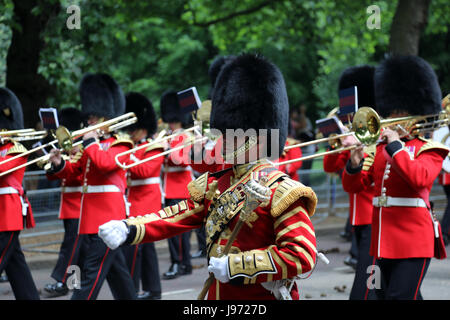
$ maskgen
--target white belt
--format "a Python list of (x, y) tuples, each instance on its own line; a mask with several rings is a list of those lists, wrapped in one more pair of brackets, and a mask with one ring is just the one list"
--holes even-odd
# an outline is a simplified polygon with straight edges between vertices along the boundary
[(83, 193), (100, 193), (117, 192), (121, 192), (121, 190), (115, 185), (89, 185), (87, 186), (83, 186), (82, 189)]
[(161, 181), (160, 177), (153, 177), (151, 178), (131, 180), (130, 179), (129, 186), (137, 186), (155, 184), (160, 184), (161, 182)]
[[(11, 194), (19, 194), (19, 191), (12, 187), (3, 187), (1, 188), (0, 189), (0, 195)], [(22, 207), (22, 215), (25, 216), (27, 215), (28, 203), (24, 200), (22, 196), (19, 196), (20, 198), (21, 203)]]
[(164, 169), (164, 172), (177, 172), (192, 171), (192, 168), (189, 166), (185, 167), (181, 167), (177, 166), (179, 167), (168, 167)]
[(19, 194), (19, 191), (12, 187), (3, 187), (1, 188), (0, 189), (0, 195), (9, 194)]
[(64, 193), (71, 193), (80, 192), (80, 194), (83, 190), (84, 189), (80, 186), (64, 186), (61, 188), (61, 192)]
[(374, 197), (373, 200), (373, 205), (377, 207), (389, 207), (393, 206), (406, 207), (422, 207), (426, 208), (427, 206), (425, 202), (422, 198), (405, 198), (395, 197), (385, 196), (382, 196), (378, 197)]

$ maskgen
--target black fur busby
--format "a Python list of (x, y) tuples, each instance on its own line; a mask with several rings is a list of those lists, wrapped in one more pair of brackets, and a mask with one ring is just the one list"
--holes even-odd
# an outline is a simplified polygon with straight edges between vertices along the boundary
[(230, 55), (228, 56), (219, 56), (214, 59), (209, 67), (208, 71), (208, 75), (210, 79), (211, 83), (211, 84), (208, 96), (210, 100), (211, 99), (215, 85), (216, 79), (224, 65), (225, 65), (234, 59), (235, 57), (234, 55)]
[(153, 135), (157, 129), (157, 121), (156, 114), (153, 107), (152, 102), (143, 95), (139, 93), (135, 92), (130, 92), (126, 94), (126, 112), (134, 112), (138, 120), (136, 123), (128, 127), (129, 130), (133, 130), (142, 128), (147, 130), (149, 136)]
[(190, 113), (183, 113), (179, 104), (178, 100), (177, 91), (167, 90), (162, 96), (160, 102), (160, 109), (162, 121), (166, 123), (177, 122), (181, 122), (183, 126), (187, 126), (191, 124), (192, 120), (192, 117)]
[(80, 130), (83, 126), (84, 120), (83, 113), (79, 110), (76, 108), (72, 107), (68, 107), (63, 109), (62, 109), (58, 112), (58, 116), (59, 124), (65, 127), (70, 131)]
[(86, 74), (81, 81), (79, 90), (81, 99), (82, 110), (85, 115), (94, 115), (110, 119), (122, 115), (125, 110), (125, 97), (120, 87), (112, 77), (106, 74)]
[(387, 117), (394, 111), (405, 111), (411, 115), (425, 115), (438, 113), (441, 109), (441, 103), (442, 95), (436, 74), (428, 63), (420, 57), (414, 56), (392, 56), (383, 61), (376, 69), (374, 78), (375, 86), (375, 98), (378, 111), (381, 117)]
[(23, 129), (24, 127), (23, 115), (22, 106), (16, 95), (10, 90), (6, 88), (0, 88), (0, 129), (13, 130)]
[[(272, 155), (280, 156), (284, 148), (288, 129), (289, 105), (284, 79), (278, 67), (260, 55), (254, 54), (243, 54), (236, 57), (222, 68), (216, 81), (214, 93), (212, 98), (211, 127), (221, 131), (224, 135), (227, 129), (241, 129), (245, 131), (253, 129), (259, 133), (259, 129), (267, 129), (268, 135), (267, 139), (268, 145), (267, 154), (270, 159)], [(269, 129), (279, 129), (278, 153), (271, 149), (272, 133)]]
[(374, 79), (375, 67), (367, 65), (358, 66), (350, 67), (344, 70), (340, 77), (338, 86), (338, 90), (349, 88), (357, 85), (358, 107), (362, 107), (367, 106), (376, 109), (374, 93)]

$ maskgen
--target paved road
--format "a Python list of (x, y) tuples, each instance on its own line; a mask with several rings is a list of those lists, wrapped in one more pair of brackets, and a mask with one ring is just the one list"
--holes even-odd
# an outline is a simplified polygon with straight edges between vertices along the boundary
[[(353, 270), (342, 263), (347, 254), (351, 244), (339, 238), (339, 229), (327, 231), (317, 230), (318, 249), (328, 251), (327, 256), (330, 261), (329, 266), (319, 262), (313, 274), (308, 278), (298, 282), (301, 292), (301, 298), (309, 300), (347, 300), (354, 276)], [(207, 276), (206, 259), (193, 259), (194, 270), (192, 275), (183, 276), (173, 280), (162, 280), (163, 300), (195, 300), (202, 287)], [(440, 260), (433, 259), (422, 286), (422, 294), (425, 300), (450, 300), (450, 259)], [(51, 264), (46, 267), (32, 270), (33, 276), (38, 288), (42, 288), (45, 284), (54, 281), (48, 276), (51, 272)], [(165, 248), (165, 242), (157, 244), (159, 255), (159, 265), (161, 274), (169, 268), (169, 255)], [(13, 300), (14, 296), (8, 283), (0, 283), (0, 300)], [(111, 300), (112, 296), (108, 286), (105, 281), (98, 298), (104, 300)], [(70, 294), (56, 299), (65, 300), (70, 299)], [(196, 248), (195, 239), (192, 243)]]

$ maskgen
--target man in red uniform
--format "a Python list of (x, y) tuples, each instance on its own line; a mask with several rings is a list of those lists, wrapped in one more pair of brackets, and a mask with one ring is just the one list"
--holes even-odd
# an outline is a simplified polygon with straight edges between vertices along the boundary
[[(149, 211), (156, 212), (161, 209), (162, 205), (161, 182), (160, 175), (164, 157), (157, 157), (155, 159), (130, 168), (128, 174), (128, 200), (131, 204), (130, 211), (130, 217), (135, 217)], [(123, 248), (130, 272), (133, 278), (136, 290), (139, 290), (139, 282), (142, 281), (143, 293), (138, 295), (138, 299), (154, 300), (161, 299), (161, 286), (157, 254), (154, 243), (146, 243), (141, 245), (125, 246)], [(152, 141), (151, 137), (154, 135), (157, 129), (157, 122), (156, 115), (151, 102), (143, 95), (135, 92), (131, 92), (126, 95), (126, 112), (134, 112), (138, 119), (138, 122), (128, 127), (129, 135), (137, 147)], [(132, 162), (147, 158), (158, 154), (163, 151), (163, 146), (157, 143), (145, 148), (137, 151), (131, 155), (130, 160)]]
[[(82, 175), (73, 175), (61, 180), (61, 193), (59, 219), (63, 220), (64, 228), (64, 237), (61, 246), (57, 262), (52, 272), (51, 277), (57, 281), (52, 284), (47, 284), (44, 288), (45, 297), (56, 297), (66, 295), (69, 290), (66, 284), (68, 266), (77, 264), (80, 244), (78, 229), (82, 191)], [(81, 111), (75, 108), (65, 108), (60, 110), (58, 118), (60, 125), (65, 126), (68, 130), (73, 131), (80, 129), (83, 125), (83, 119)], [(80, 146), (75, 146), (70, 152), (68, 161), (73, 162), (78, 161), (82, 154)], [(56, 178), (52, 175), (47, 175), (49, 181)]]
[[(397, 131), (387, 128), (380, 135), (385, 141), (377, 144), (374, 159), (369, 163), (365, 163), (362, 147), (353, 152), (343, 175), (343, 187), (348, 192), (359, 192), (374, 183), (372, 234), (370, 254), (377, 258), (377, 264), (380, 268), (381, 282), (381, 289), (376, 291), (379, 299), (422, 299), (420, 288), (432, 257), (437, 256), (436, 226), (429, 203), (429, 194), (433, 184), (441, 169), (443, 161), (449, 150), (443, 145), (419, 136), (407, 135), (401, 138)], [(388, 58), (377, 67), (374, 75), (376, 105), (381, 117), (392, 118), (409, 115), (421, 115), (434, 114), (440, 111), (441, 92), (436, 75), (427, 62), (417, 56), (398, 56)]]
[[(273, 299), (290, 296), (294, 299), (299, 299), (298, 288), (293, 280), (297, 275), (310, 271), (316, 262), (316, 240), (310, 217), (314, 212), (317, 199), (312, 189), (294, 181), (271, 165), (265, 158), (277, 159), (283, 149), (287, 133), (288, 111), (288, 99), (282, 74), (275, 65), (258, 55), (243, 54), (225, 66), (218, 77), (212, 101), (211, 127), (225, 133), (227, 129), (258, 130), (257, 135), (245, 136), (231, 134), (223, 150), (230, 162), (235, 164), (232, 168), (218, 173), (205, 173), (188, 185), (189, 199), (154, 213), (123, 221), (111, 221), (99, 228), (99, 234), (112, 249), (124, 243), (152, 242), (196, 228), (206, 223), (209, 270), (216, 278), (209, 289), (208, 299)], [(251, 179), (265, 183), (270, 192), (270, 198), (255, 209), (251, 209), (235, 239), (230, 239), (242, 209), (248, 209), (243, 191)], [(232, 241), (229, 253), (222, 255), (228, 241)], [(269, 138), (265, 137), (259, 129), (266, 130)], [(247, 161), (240, 164), (236, 160), (242, 158)], [(266, 153), (254, 152), (266, 149)]]
[[(25, 227), (30, 228), (34, 227), (34, 222), (31, 207), (25, 196), (22, 184), (24, 173), (26, 168), (24, 167), (1, 177), (0, 179), (0, 274), (5, 271), (16, 299), (21, 300), (39, 300), (39, 295), (26, 261), (20, 245), (19, 238), (20, 231)], [(18, 99), (14, 93), (6, 88), (0, 88), (0, 130), (14, 130), (23, 129), (23, 118), (22, 107)], [(15, 156), (26, 151), (25, 147), (19, 143), (12, 140), (0, 138), (0, 162)], [(8, 162), (0, 166), (0, 173), (3, 172), (27, 162), (27, 157), (24, 156)]]
[[(372, 203), (373, 195), (373, 186), (370, 186), (366, 189), (357, 193), (349, 193), (349, 221), (352, 228), (352, 237), (354, 237), (355, 248), (357, 260), (355, 271), (355, 276), (351, 291), (349, 296), (350, 300), (365, 300), (374, 297), (374, 290), (369, 290), (366, 284), (367, 280), (367, 268), (374, 263), (374, 258), (370, 256), (369, 252), (370, 248), (372, 215), (373, 207)], [(358, 107), (368, 106), (375, 108), (373, 84), (373, 79), (375, 68), (367, 65), (348, 68), (341, 74), (338, 87), (338, 91), (356, 86), (358, 91)], [(350, 151), (343, 151), (343, 152), (326, 155), (323, 160), (323, 167), (325, 172), (330, 173), (337, 173), (341, 174), (350, 157)], [(365, 156), (366, 168), (373, 160), (373, 147), (365, 149), (364, 158)], [(342, 140), (342, 146), (348, 146), (357, 142), (354, 137), (348, 137)], [(335, 148), (331, 145), (330, 150)]]
[[(190, 164), (190, 154), (191, 146), (186, 147), (171, 153), (164, 159), (163, 174), (163, 181), (165, 202), (165, 206), (171, 206), (190, 197), (186, 186), (193, 180), (193, 173)], [(181, 134), (168, 141), (167, 149), (170, 149), (181, 146), (189, 142), (192, 137), (189, 133), (182, 133), (183, 127), (189, 123), (190, 114), (183, 114), (179, 105), (176, 91), (168, 91), (163, 94), (160, 101), (161, 115), (162, 120), (169, 125), (170, 130), (170, 134), (181, 133)], [(190, 232), (186, 232), (180, 235), (176, 235), (168, 239), (171, 262), (170, 269), (163, 274), (163, 279), (172, 279), (176, 278), (180, 275), (192, 274), (192, 268), (190, 252)]]
[[(119, 168), (115, 162), (115, 156), (133, 146), (133, 142), (126, 137), (119, 134), (106, 134), (100, 137), (96, 131), (90, 131), (83, 136), (83, 156), (75, 163), (64, 161), (56, 150), (52, 150), (52, 155), (50, 159), (53, 168), (48, 172), (58, 178), (63, 178), (83, 175), (83, 190), (78, 234), (83, 235), (80, 251), (81, 288), (73, 291), (72, 300), (87, 299), (96, 299), (104, 280), (107, 280), (115, 299), (136, 299), (136, 292), (122, 252), (109, 250), (97, 235), (98, 226), (111, 219), (123, 219), (127, 216), (128, 206), (125, 196), (126, 182), (125, 171)], [(114, 118), (122, 114), (125, 110), (125, 100), (121, 89), (111, 77), (105, 74), (88, 74), (83, 77), (80, 87), (82, 110), (88, 117), (88, 125), (93, 125), (104, 119)], [(124, 156), (123, 161), (128, 161)]]

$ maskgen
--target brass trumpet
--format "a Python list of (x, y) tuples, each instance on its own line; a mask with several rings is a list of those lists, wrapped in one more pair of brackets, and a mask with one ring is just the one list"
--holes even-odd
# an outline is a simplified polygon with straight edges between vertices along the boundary
[[(74, 131), (71, 134), (68, 129), (63, 126), (59, 126), (54, 133), (56, 139), (47, 143), (0, 162), (0, 165), (27, 155), (31, 154), (49, 146), (54, 146), (58, 143), (62, 150), (67, 152), (71, 150), (74, 146), (83, 143), (80, 141), (73, 143), (73, 141), (81, 137), (87, 133), (96, 130), (103, 134), (121, 129), (136, 122), (137, 118), (133, 112), (131, 112), (120, 116), (97, 124), (92, 126)], [(44, 155), (44, 156), (37, 158), (15, 167), (1, 173), (0, 177), (37, 162), (47, 161), (50, 155)]]

